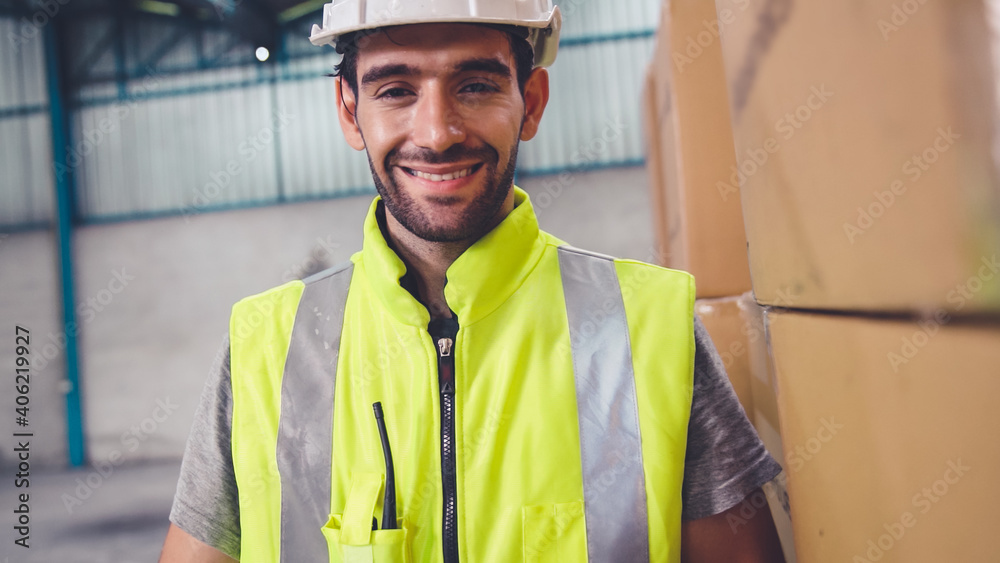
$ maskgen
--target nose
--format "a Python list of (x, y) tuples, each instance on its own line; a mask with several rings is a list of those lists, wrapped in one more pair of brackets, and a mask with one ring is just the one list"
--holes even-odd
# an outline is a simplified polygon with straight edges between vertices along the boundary
[(443, 152), (452, 146), (463, 142), (466, 137), (463, 117), (456, 107), (454, 101), (442, 88), (434, 87), (429, 87), (422, 92), (419, 101), (414, 107), (415, 113), (413, 123), (412, 139), (415, 145), (438, 152)]

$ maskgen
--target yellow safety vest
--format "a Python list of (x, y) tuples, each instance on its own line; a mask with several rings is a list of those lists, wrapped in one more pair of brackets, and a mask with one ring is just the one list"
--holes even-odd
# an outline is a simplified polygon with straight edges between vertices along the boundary
[[(445, 296), (460, 325), (447, 359), (428, 333), (429, 313), (399, 282), (407, 268), (385, 241), (376, 219), (377, 198), (367, 216), (363, 248), (349, 263), (240, 301), (234, 308), (230, 327), (233, 400), (232, 449), (239, 496), (243, 562), (370, 562), (443, 561), (445, 528), (456, 531), (458, 557), (464, 562), (555, 561), (680, 561), (681, 485), (693, 386), (693, 279), (689, 274), (628, 260), (618, 260), (577, 250), (539, 229), (528, 195), (516, 187), (515, 208), (502, 223), (463, 253), (448, 270)], [(372, 518), (381, 516), (385, 467), (372, 404), (381, 400), (393, 456), (399, 529), (372, 531)], [(454, 395), (443, 395), (438, 364), (445, 359), (454, 363)], [(442, 420), (454, 423), (449, 447), (443, 447)], [(454, 513), (446, 514), (447, 482), (454, 483)], [(453, 404), (453, 411), (443, 418), (441, 407)]]

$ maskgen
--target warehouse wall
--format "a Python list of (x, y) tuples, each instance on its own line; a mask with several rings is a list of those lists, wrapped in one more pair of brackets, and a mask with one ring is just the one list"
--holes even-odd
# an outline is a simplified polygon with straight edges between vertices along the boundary
[[(308, 44), (306, 26), (287, 33), (286, 59), (263, 65), (252, 60), (252, 45), (234, 45), (223, 31), (207, 29), (181, 36), (165, 53), (155, 53), (179, 29), (164, 19), (136, 19), (122, 29), (122, 59), (117, 61), (106, 40), (115, 27), (111, 19), (87, 18), (67, 28), (65, 64), (72, 87), (69, 100), (70, 132), (67, 167), (53, 171), (42, 33), (24, 37), (17, 19), (0, 18), (0, 33), (21, 38), (14, 48), (0, 50), (0, 147), (0, 227), (21, 228), (51, 221), (54, 174), (75, 174), (74, 213), (83, 222), (106, 221), (371, 192), (365, 156), (350, 149), (341, 138), (332, 101), (333, 82), (323, 75), (331, 71), (338, 57), (329, 49), (318, 49)], [(617, 5), (592, 0), (561, 1), (564, 17), (560, 61), (551, 69), (553, 102), (548, 109), (547, 126), (521, 152), (521, 172), (545, 172), (643, 162), (638, 98), (643, 70), (652, 50), (653, 22), (657, 21), (658, 1), (645, 0)], [(198, 72), (208, 62), (231, 66)]]
[[(0, 36), (5, 41), (0, 51), (0, 126), (0, 318), (4, 344), (0, 346), (0, 364), (9, 370), (15, 365), (14, 333), (17, 325), (29, 329), (32, 349), (41, 337), (60, 334), (61, 317), (59, 276), (55, 239), (51, 231), (39, 229), (52, 221), (54, 214), (54, 198), (49, 115), (44, 69), (42, 35), (23, 36), (17, 21), (9, 18), (0, 18)], [(29, 428), (14, 427), (15, 399), (13, 373), (0, 393), (0, 410), (8, 414), (0, 418), (0, 429), (6, 437), (3, 443), (8, 444), (12, 432), (28, 430), (36, 433), (39, 439), (32, 447), (32, 454), (50, 463), (64, 461), (66, 448), (64, 396), (61, 383), (65, 376), (64, 364), (58, 362), (44, 370), (34, 370), (30, 381)], [(6, 461), (13, 448), (4, 446), (0, 461)], [(7, 42), (13, 35), (21, 38), (16, 44)]]
[[(41, 33), (31, 38), (25, 38), (15, 47), (4, 46), (0, 52), (0, 127), (0, 232), (6, 225), (31, 225), (51, 220), (53, 213), (50, 125), (47, 112), (48, 100), (44, 75), (44, 61)], [(0, 36), (6, 39), (17, 34), (17, 22), (9, 18), (0, 18)]]
[[(159, 21), (139, 22), (127, 30), (128, 43), (135, 43), (123, 65), (137, 71), (125, 84), (97, 81), (77, 92), (72, 156), (77, 176), (80, 214), (85, 221), (100, 221), (371, 192), (367, 160), (347, 145), (340, 134), (333, 98), (333, 81), (326, 77), (339, 58), (330, 50), (308, 46), (305, 31), (287, 36), (289, 59), (273, 64), (250, 63), (210, 72), (177, 72), (177, 68), (197, 67), (192, 42), (183, 42), (154, 66), (143, 67), (143, 45), (167, 34)], [(548, 126), (521, 151), (521, 172), (543, 173), (567, 169), (641, 162), (643, 157), (638, 102), (642, 74), (652, 49), (652, 27), (658, 8), (656, 1), (645, 0), (616, 8), (591, 0), (565, 2), (565, 25), (559, 63), (551, 69), (553, 102), (548, 109)], [(113, 62), (106, 57), (95, 63), (93, 74), (114, 76)], [(81, 43), (99, 41), (102, 23), (94, 22), (92, 32), (80, 36)]]
[[(54, 235), (48, 231), (36, 230), (28, 232), (8, 233), (0, 237), (0, 317), (3, 342), (0, 346), (0, 365), (10, 371), (15, 364), (14, 337), (17, 325), (29, 330), (32, 366), (30, 382), (29, 428), (19, 428), (14, 425), (15, 399), (13, 374), (3, 382), (5, 386), (0, 393), (0, 409), (6, 414), (0, 418), (0, 432), (4, 437), (4, 444), (8, 444), (13, 432), (29, 431), (36, 433), (37, 439), (32, 446), (32, 459), (44, 464), (63, 463), (66, 457), (66, 431), (64, 397), (61, 382), (66, 376), (62, 359), (63, 345), (55, 344), (49, 350), (58, 360), (42, 368), (38, 362), (44, 342), (64, 342), (60, 302), (59, 274), (56, 256)], [(0, 462), (7, 462), (13, 454), (12, 447), (0, 449)]]

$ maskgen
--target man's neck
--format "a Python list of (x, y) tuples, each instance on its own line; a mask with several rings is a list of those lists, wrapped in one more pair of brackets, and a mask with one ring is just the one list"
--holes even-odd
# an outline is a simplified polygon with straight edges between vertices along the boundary
[[(408, 230), (394, 218), (387, 208), (385, 214), (390, 245), (407, 266), (408, 274), (413, 276), (419, 295), (418, 299), (426, 306), (432, 318), (450, 318), (452, 314), (444, 295), (447, 270), (455, 260), (477, 241), (479, 237), (453, 242), (432, 242), (419, 237)], [(490, 230), (500, 223), (513, 209), (513, 197), (504, 205), (490, 226)]]

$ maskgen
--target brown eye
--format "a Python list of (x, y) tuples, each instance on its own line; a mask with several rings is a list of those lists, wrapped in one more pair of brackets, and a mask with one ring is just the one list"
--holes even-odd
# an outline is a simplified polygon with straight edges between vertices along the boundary
[(406, 96), (412, 93), (408, 90), (400, 87), (394, 87), (386, 90), (377, 96), (378, 99), (398, 99)]
[(490, 93), (499, 92), (498, 88), (487, 83), (481, 82), (477, 82), (464, 86), (460, 92), (467, 93)]

